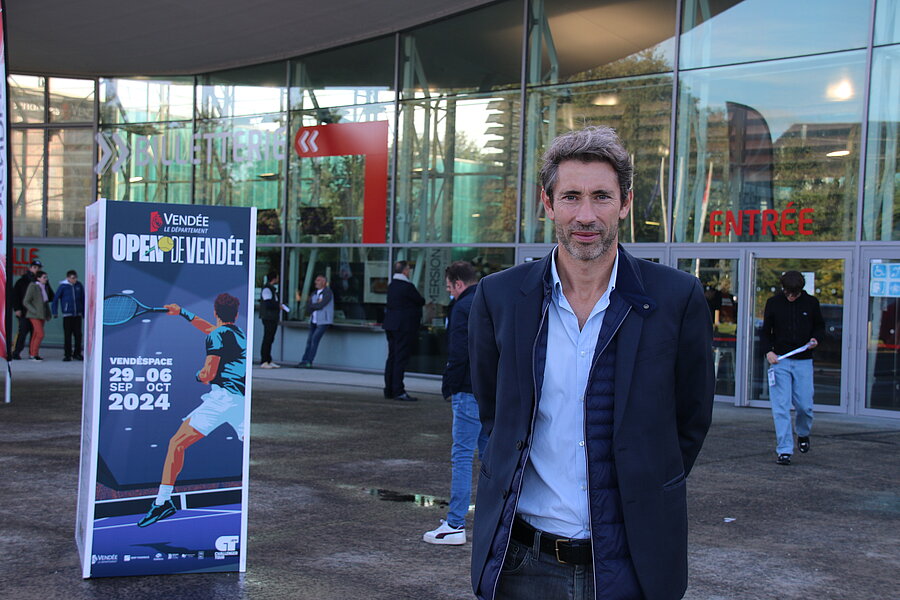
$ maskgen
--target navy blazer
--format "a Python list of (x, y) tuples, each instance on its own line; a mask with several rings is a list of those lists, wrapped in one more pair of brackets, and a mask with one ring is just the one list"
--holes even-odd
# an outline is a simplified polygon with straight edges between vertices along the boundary
[[(617, 332), (614, 404), (613, 447), (627, 540), (640, 585), (647, 600), (681, 599), (687, 584), (687, 517), (684, 479), (691, 470), (710, 425), (714, 390), (711, 317), (698, 280), (687, 273), (632, 257), (620, 245), (616, 294), (629, 310)], [(472, 554), (472, 583), (477, 597), (491, 599), (506, 550), (540, 394), (535, 384), (543, 373), (537, 373), (542, 314), (551, 293), (549, 256), (488, 276), (479, 283), (469, 318), (469, 344), (472, 381), (485, 432), (490, 436), (479, 475)], [(592, 512), (603, 508), (591, 505)]]
[(388, 331), (417, 331), (420, 327), (422, 316), (422, 307), (425, 303), (425, 299), (412, 283), (394, 277), (388, 287), (385, 313), (382, 328)]

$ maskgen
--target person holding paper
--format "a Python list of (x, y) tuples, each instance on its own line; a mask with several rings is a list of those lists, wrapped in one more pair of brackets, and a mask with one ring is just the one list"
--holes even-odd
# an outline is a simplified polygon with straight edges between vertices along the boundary
[(771, 405), (776, 435), (776, 464), (790, 466), (793, 453), (794, 444), (790, 411), (792, 404), (796, 411), (797, 447), (802, 454), (810, 450), (810, 434), (813, 418), (813, 351), (824, 334), (824, 322), (818, 300), (804, 291), (805, 279), (799, 271), (786, 271), (781, 278), (782, 292), (770, 298), (766, 303), (762, 330), (760, 335), (762, 347), (769, 365), (768, 378)]

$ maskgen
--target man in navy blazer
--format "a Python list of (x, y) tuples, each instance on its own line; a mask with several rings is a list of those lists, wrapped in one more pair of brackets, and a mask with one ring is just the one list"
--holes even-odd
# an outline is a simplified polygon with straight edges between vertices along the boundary
[(388, 344), (388, 356), (386, 361), (384, 375), (385, 380), (384, 397), (403, 401), (417, 401), (407, 393), (404, 386), (404, 373), (421, 324), (422, 310), (425, 300), (409, 279), (410, 267), (407, 261), (399, 261), (394, 264), (392, 280), (388, 287), (385, 314), (382, 326), (386, 333)]
[(632, 160), (612, 129), (592, 126), (557, 137), (544, 154), (542, 202), (555, 227), (559, 244), (547, 257), (484, 278), (477, 289), (468, 324), (472, 385), (489, 440), (479, 478), (473, 539), (472, 580), (477, 598), (503, 600), (575, 598), (668, 600), (682, 598), (687, 586), (687, 517), (685, 484), (710, 425), (714, 390), (711, 317), (698, 280), (688, 274), (633, 257), (617, 244), (619, 221), (627, 216), (632, 200)]

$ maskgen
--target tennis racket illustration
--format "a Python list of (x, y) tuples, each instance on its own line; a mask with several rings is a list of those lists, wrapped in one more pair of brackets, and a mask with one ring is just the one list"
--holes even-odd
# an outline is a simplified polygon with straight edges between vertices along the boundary
[(127, 322), (134, 318), (149, 312), (166, 313), (167, 309), (163, 307), (149, 307), (129, 295), (116, 294), (104, 297), (103, 312), (103, 325), (119, 325)]

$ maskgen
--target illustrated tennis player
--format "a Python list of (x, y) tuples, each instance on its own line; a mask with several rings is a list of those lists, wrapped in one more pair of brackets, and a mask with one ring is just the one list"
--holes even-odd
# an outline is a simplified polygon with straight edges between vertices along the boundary
[(186, 449), (225, 423), (232, 427), (240, 440), (244, 440), (245, 385), (246, 367), (246, 334), (235, 325), (240, 303), (237, 298), (223, 292), (215, 299), (214, 306), (216, 321), (214, 325), (175, 304), (164, 305), (169, 315), (180, 315), (205, 334), (206, 359), (196, 376), (197, 380), (211, 386), (210, 391), (201, 396), (203, 403), (189, 414), (169, 442), (157, 498), (146, 515), (138, 523), (138, 527), (145, 527), (175, 514), (176, 508), (171, 498), (176, 480), (183, 466)]

